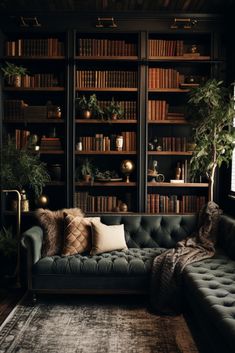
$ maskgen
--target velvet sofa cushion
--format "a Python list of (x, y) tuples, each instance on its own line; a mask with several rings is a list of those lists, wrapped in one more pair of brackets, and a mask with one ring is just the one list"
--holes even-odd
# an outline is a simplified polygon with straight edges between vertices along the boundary
[(218, 252), (213, 258), (197, 262), (186, 266), (183, 273), (183, 292), (186, 299), (195, 313), (200, 317), (200, 321), (205, 325), (209, 325), (214, 327), (214, 333), (219, 332), (219, 335), (222, 339), (230, 348), (229, 352), (234, 351), (235, 343), (235, 262), (222, 252)]
[(150, 273), (153, 259), (165, 250), (161, 248), (153, 248), (139, 249), (135, 248), (122, 251), (114, 251), (91, 256), (88, 254), (75, 254), (77, 255), (63, 257), (59, 256), (45, 257), (40, 259), (37, 263), (33, 265), (33, 275), (63, 275), (67, 274), (69, 275), (92, 276), (122, 276), (145, 275)]

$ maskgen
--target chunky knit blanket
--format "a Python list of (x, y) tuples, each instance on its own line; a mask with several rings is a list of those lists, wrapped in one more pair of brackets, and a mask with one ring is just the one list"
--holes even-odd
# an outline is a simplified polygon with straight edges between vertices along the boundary
[(215, 246), (217, 238), (217, 231), (219, 218), (222, 212), (219, 208), (219, 206), (213, 202), (208, 202), (199, 212), (197, 231), (195, 232), (185, 239), (177, 243), (175, 248), (167, 250), (155, 258), (153, 262), (150, 291), (150, 298), (151, 310), (157, 313), (166, 314), (177, 314), (181, 312), (181, 295), (180, 291), (181, 285), (181, 274), (186, 265), (201, 260), (212, 257), (215, 253)]

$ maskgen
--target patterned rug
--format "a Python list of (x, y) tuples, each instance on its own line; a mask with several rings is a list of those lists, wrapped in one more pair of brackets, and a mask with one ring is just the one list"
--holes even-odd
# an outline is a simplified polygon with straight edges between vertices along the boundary
[(26, 300), (18, 304), (0, 328), (0, 353), (102, 353), (198, 353), (197, 349), (183, 316), (169, 317), (162, 317), (149, 313), (143, 299), (139, 298), (130, 299), (107, 297), (98, 298), (92, 297), (85, 298), (81, 297), (72, 298), (68, 297), (59, 298), (54, 296), (53, 298), (41, 298), (38, 304), (33, 306)]

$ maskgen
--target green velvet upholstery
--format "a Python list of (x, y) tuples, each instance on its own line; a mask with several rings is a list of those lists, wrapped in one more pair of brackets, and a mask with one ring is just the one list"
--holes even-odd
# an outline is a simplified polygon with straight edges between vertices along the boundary
[(22, 245), (27, 249), (30, 254), (32, 264), (35, 264), (41, 257), (41, 253), (43, 237), (43, 232), (42, 228), (38, 226), (34, 226), (26, 231), (23, 235), (22, 240)]
[[(101, 221), (106, 224), (124, 224), (126, 240), (128, 247), (127, 251), (115, 251), (94, 256), (87, 254), (81, 254), (65, 257), (57, 256), (41, 258), (41, 250), (43, 233), (40, 227), (34, 227), (24, 233), (22, 241), (28, 252), (29, 288), (35, 292), (49, 291), (58, 292), (62, 291), (89, 292), (106, 292), (117, 293), (148, 292), (149, 288), (151, 267), (153, 259), (165, 249), (174, 247), (176, 243), (192, 233), (196, 229), (197, 219), (196, 215), (177, 215), (114, 214), (110, 215), (101, 215)], [(191, 319), (198, 323), (199, 330), (204, 331), (208, 347), (206, 353), (212, 352), (209, 347), (213, 347), (213, 352), (222, 352), (230, 353), (234, 351), (235, 343), (235, 220), (230, 217), (222, 215), (219, 225), (219, 235), (216, 254), (213, 258), (191, 264), (184, 269), (182, 280), (182, 298), (185, 305), (185, 313), (190, 313)]]

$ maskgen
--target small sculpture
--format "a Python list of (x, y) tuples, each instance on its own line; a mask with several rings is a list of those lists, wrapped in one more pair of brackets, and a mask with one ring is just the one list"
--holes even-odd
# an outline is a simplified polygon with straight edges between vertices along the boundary
[(135, 169), (135, 165), (133, 161), (129, 160), (125, 160), (121, 162), (121, 171), (125, 176), (126, 174), (126, 182), (129, 183), (130, 181), (130, 175), (133, 171)]

